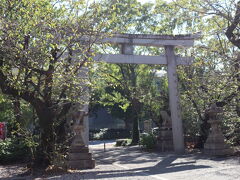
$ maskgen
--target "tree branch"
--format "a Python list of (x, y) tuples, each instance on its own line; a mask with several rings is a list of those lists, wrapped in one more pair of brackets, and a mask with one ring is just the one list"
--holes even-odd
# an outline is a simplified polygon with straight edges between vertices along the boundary
[(226, 34), (227, 37), (232, 44), (236, 46), (240, 49), (240, 38), (234, 34), (234, 29), (235, 31), (238, 27), (239, 22), (240, 24), (240, 1), (238, 1), (236, 9), (236, 11), (234, 19), (228, 27), (225, 34)]
[[(0, 87), (3, 93), (9, 95), (13, 96), (14, 97), (19, 97), (30, 103), (34, 106), (35, 106), (40, 103), (42, 103), (42, 101), (38, 98), (35, 97), (33, 92), (28, 91), (24, 91), (22, 92), (11, 86), (8, 81), (7, 78), (1, 70), (0, 71)], [(0, 64), (1, 66), (1, 62)]]

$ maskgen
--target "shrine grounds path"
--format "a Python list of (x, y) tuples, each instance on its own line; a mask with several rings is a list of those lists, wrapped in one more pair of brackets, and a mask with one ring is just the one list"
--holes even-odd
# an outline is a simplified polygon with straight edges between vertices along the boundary
[[(62, 175), (45, 177), (33, 178), (29, 177), (25, 179), (46, 180), (85, 180), (90, 179), (113, 180), (194, 180), (235, 180), (240, 179), (240, 157), (212, 157), (206, 156), (201, 153), (189, 153), (182, 155), (177, 155), (173, 153), (167, 153), (145, 152), (138, 146), (130, 147), (114, 147), (114, 143), (109, 140), (106, 144), (106, 150), (104, 153), (104, 146), (103, 142), (91, 142), (90, 148), (92, 149), (96, 160), (96, 169), (76, 171)], [(13, 180), (24, 180), (12, 177)], [(3, 179), (9, 179), (8, 177)]]
[(202, 153), (195, 153), (182, 155), (178, 155), (171, 153), (144, 152), (139, 146), (131, 147), (114, 147), (114, 143), (107, 143), (105, 153), (103, 143), (91, 143), (94, 144), (90, 146), (93, 150), (97, 163), (96, 169), (84, 171), (86, 173), (82, 175), (83, 179), (108, 179), (125, 180), (129, 179), (138, 180), (153, 180), (157, 179), (164, 180), (203, 180), (233, 180), (240, 179), (240, 157), (215, 158), (203, 155)]

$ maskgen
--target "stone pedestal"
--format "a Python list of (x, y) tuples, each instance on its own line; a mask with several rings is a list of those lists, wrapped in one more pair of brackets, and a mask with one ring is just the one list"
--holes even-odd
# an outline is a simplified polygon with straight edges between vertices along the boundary
[(210, 119), (208, 122), (211, 124), (211, 128), (210, 133), (204, 145), (204, 153), (209, 155), (220, 156), (225, 155), (229, 155), (233, 154), (233, 151), (228, 144), (225, 143), (224, 137), (221, 130), (220, 125), (221, 121), (217, 119), (217, 113), (218, 113), (222, 112), (221, 108), (216, 107), (216, 105), (212, 105), (208, 111), (208, 112)]
[(159, 134), (157, 138), (157, 149), (162, 152), (168, 151), (172, 151), (174, 150), (173, 143), (173, 138), (172, 129), (170, 128), (161, 128)]
[(163, 152), (166, 151), (173, 151), (174, 149), (173, 143), (173, 139), (172, 124), (171, 119), (167, 112), (165, 111), (161, 111), (160, 113), (163, 120), (162, 126), (159, 131), (159, 133), (157, 139), (157, 148), (158, 150)]
[(89, 152), (89, 148), (86, 145), (84, 141), (83, 135), (86, 130), (86, 129), (84, 126), (84, 117), (86, 113), (83, 111), (81, 111), (77, 113), (76, 112), (75, 119), (77, 119), (75, 125), (74, 123), (73, 130), (75, 135), (73, 139), (72, 144), (69, 150), (68, 168), (71, 169), (90, 169), (95, 167), (95, 161), (92, 157), (92, 153)]
[(74, 145), (70, 147), (69, 151), (69, 155), (68, 168), (71, 169), (90, 169), (95, 168), (95, 161), (92, 157), (92, 153), (89, 152), (89, 148), (85, 146), (75, 145)]

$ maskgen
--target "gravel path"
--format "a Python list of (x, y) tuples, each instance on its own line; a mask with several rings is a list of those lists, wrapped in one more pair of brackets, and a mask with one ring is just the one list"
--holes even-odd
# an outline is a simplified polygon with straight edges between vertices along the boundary
[[(118, 148), (113, 146), (113, 143), (109, 142), (106, 145), (106, 151), (104, 152), (104, 144), (95, 142), (89, 147), (93, 150), (96, 161), (96, 168), (94, 169), (77, 171), (72, 171), (66, 174), (57, 176), (50, 176), (43, 178), (34, 178), (37, 180), (76, 180), (91, 179), (112, 180), (110, 179), (119, 180), (169, 180), (200, 180), (204, 179), (211, 180), (235, 180), (240, 178), (240, 161), (239, 157), (217, 158), (213, 158), (205, 156), (200, 153), (177, 155), (169, 153), (156, 153), (142, 152), (140, 148), (136, 146), (134, 147), (122, 147)], [(29, 177), (26, 179), (34, 179)], [(0, 172), (2, 172), (1, 167)]]
[(0, 178), (1, 180), (4, 179), (11, 179), (11, 177), (13, 177), (23, 173), (27, 171), (26, 164), (15, 164), (13, 165), (0, 165)]

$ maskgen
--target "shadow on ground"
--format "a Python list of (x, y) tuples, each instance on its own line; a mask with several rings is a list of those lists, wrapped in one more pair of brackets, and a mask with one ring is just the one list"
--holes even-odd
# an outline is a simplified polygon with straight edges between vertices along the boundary
[[(101, 146), (95, 147), (98, 147), (93, 149), (94, 156), (97, 162), (97, 168), (92, 170), (78, 171), (62, 175), (56, 176), (50, 176), (46, 179), (56, 180), (65, 179), (110, 179), (114, 178), (127, 179), (131, 178), (133, 179), (137, 178), (146, 179), (154, 179), (154, 177), (150, 177), (148, 176), (162, 175), (168, 173), (183, 172), (187, 173), (191, 170), (207, 169), (212, 168), (211, 164), (207, 163), (208, 160), (212, 161), (216, 161), (220, 163), (225, 162), (229, 159), (225, 157), (214, 157), (206, 156), (201, 153), (195, 153), (189, 154), (179, 155), (172, 153), (168, 153), (144, 152), (141, 148), (137, 146), (131, 147), (114, 147), (108, 148), (105, 152)], [(3, 180), (16, 179), (21, 179), (21, 177), (4, 178)], [(204, 163), (206, 159), (206, 164), (195, 163), (199, 160), (204, 161)], [(94, 142), (93, 145), (97, 145), (102, 143)]]
[[(167, 157), (166, 157), (162, 159), (162, 160), (152, 167), (135, 168), (127, 170), (126, 169), (122, 170), (101, 171), (97, 171), (93, 172), (95, 174), (95, 178), (97, 179), (118, 177), (141, 176), (158, 175), (162, 174), (167, 173), (172, 173), (176, 172), (183, 171), (198, 169), (207, 168), (211, 168), (210, 166), (198, 165), (194, 165), (195, 161), (186, 162), (178, 163), (172, 163), (180, 156), (173, 156), (175, 155)], [(141, 162), (144, 163), (145, 163), (145, 161)]]
[[(92, 170), (86, 171), (82, 173), (72, 173), (70, 176), (81, 179), (110, 179), (114, 178), (127, 179), (131, 178), (133, 179), (141, 177), (144, 179), (153, 179), (149, 176), (159, 175), (167, 173), (171, 173), (191, 170), (207, 168), (211, 168), (211, 166), (205, 165), (196, 165), (196, 160), (181, 162), (175, 161), (180, 158), (184, 159), (185, 158), (189, 158), (189, 155), (176, 155), (172, 153), (151, 153), (142, 151), (138, 146), (134, 147), (124, 147), (116, 148), (118, 147), (108, 149), (105, 153), (102, 149), (94, 149), (94, 154), (98, 164), (97, 168)], [(64, 179), (64, 177), (56, 177), (52, 180)], [(131, 166), (131, 168), (127, 169), (126, 166)]]

